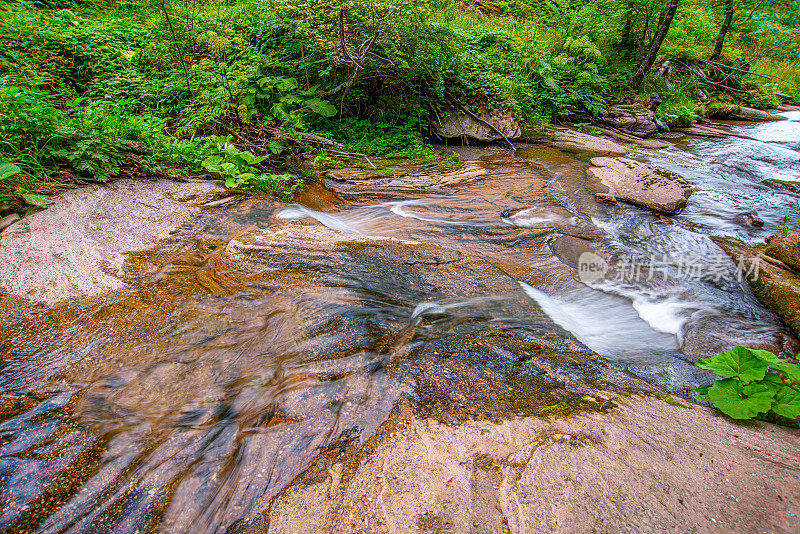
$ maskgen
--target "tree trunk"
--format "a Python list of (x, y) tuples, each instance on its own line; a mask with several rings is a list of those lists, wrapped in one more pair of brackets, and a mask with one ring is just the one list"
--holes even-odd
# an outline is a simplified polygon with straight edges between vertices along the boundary
[(733, 0), (726, 0), (726, 14), (718, 36), (714, 50), (711, 56), (711, 60), (715, 60), (719, 58), (721, 54), (727, 33), (731, 25), (734, 14), (734, 5)]
[(632, 48), (634, 39), (632, 34), (633, 28), (633, 6), (628, 2), (625, 9), (625, 21), (620, 42), (620, 47), (629, 53)]
[(661, 46), (666, 36), (672, 21), (678, 8), (679, 0), (670, 0), (669, 6), (662, 20), (659, 28), (652, 42), (648, 52), (634, 76), (632, 80), (632, 86), (636, 88), (640, 87), (646, 75), (652, 66), (657, 56)]

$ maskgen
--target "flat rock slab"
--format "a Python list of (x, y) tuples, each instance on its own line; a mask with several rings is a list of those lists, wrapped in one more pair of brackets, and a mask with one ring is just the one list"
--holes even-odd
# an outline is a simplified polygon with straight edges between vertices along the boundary
[(489, 176), (489, 170), (478, 161), (468, 161), (460, 168), (446, 173), (433, 168), (410, 169), (401, 167), (373, 170), (342, 168), (325, 171), (324, 185), (341, 198), (352, 201), (383, 198), (409, 194), (448, 194), (456, 187), (485, 179)]
[(712, 107), (706, 111), (706, 115), (710, 118), (729, 119), (751, 121), (770, 121), (787, 120), (787, 118), (779, 114), (777, 110), (768, 111), (742, 106), (730, 105), (732, 106), (724, 106)]
[(602, 133), (621, 143), (633, 144), (644, 148), (657, 149), (667, 148), (672, 145), (663, 141), (652, 139), (646, 139), (611, 129), (607, 128), (603, 128), (595, 127)]
[(318, 460), (317, 466), (272, 500), (264, 513), (241, 531), (248, 533), (313, 533), (468, 532), (482, 533), (669, 532), (795, 532), (800, 495), (800, 462), (795, 452), (800, 444), (799, 432), (765, 423), (738, 425), (708, 409), (667, 398), (647, 397), (624, 398), (614, 395), (610, 399), (617, 407), (607, 412), (591, 412), (567, 418), (544, 419), (525, 417), (500, 422), (474, 421), (455, 426), (417, 417), (411, 408), (396, 407), (389, 421), (356, 453), (334, 453)]
[(697, 124), (686, 128), (680, 128), (675, 130), (690, 135), (705, 137), (723, 138), (728, 137), (730, 133), (722, 129)]
[(622, 156), (628, 153), (627, 148), (611, 140), (600, 137), (590, 135), (563, 127), (551, 127), (546, 129), (542, 135), (530, 135), (526, 136), (526, 140), (567, 151), (592, 153), (595, 154), (613, 156)]
[(92, 296), (124, 286), (120, 276), (126, 253), (147, 250), (199, 212), (198, 203), (207, 199), (222, 187), (211, 183), (180, 183), (166, 180), (152, 181), (120, 180), (108, 185), (93, 185), (69, 191), (60, 195), (54, 204), (40, 212), (27, 216), (0, 234), (0, 288), (19, 298), (50, 304), (80, 296)]
[(692, 190), (688, 184), (678, 176), (628, 158), (619, 158), (599, 157), (590, 160), (592, 165), (587, 171), (590, 181), (590, 187), (594, 188), (596, 193), (610, 194), (617, 198), (645, 208), (665, 213), (674, 213), (685, 207)]

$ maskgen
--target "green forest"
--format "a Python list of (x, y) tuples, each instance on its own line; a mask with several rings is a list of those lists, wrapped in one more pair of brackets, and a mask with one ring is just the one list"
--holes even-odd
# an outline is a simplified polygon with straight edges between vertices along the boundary
[(642, 101), (655, 91), (663, 101), (656, 114), (662, 130), (698, 121), (712, 105), (745, 105), (765, 110), (800, 96), (800, 6), (792, 0), (504, 0), (496, 1), (330, 0), (162, 0), (4, 2), (0, 24), (0, 203), (18, 207), (47, 205), (48, 195), (67, 185), (129, 175), (223, 178), (229, 188), (286, 197), (298, 183), (301, 159), (311, 157), (333, 162), (351, 157), (437, 159), (429, 126), (452, 105), (475, 113), (491, 110), (513, 115), (527, 132), (560, 121), (581, 122), (604, 116), (610, 104)]

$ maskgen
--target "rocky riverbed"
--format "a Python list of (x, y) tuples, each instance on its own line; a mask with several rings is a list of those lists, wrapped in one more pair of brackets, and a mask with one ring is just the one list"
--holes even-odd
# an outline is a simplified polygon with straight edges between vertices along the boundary
[[(796, 178), (797, 122), (785, 120), (778, 129), (736, 125), (718, 144), (683, 136), (658, 141), (669, 147), (628, 146), (565, 130), (542, 145), (522, 145), (515, 155), (499, 149), (464, 150), (465, 166), (449, 171), (417, 165), (386, 169), (332, 169), (298, 195), (296, 204), (229, 194), (213, 184), (123, 180), (64, 193), (55, 205), (12, 224), (0, 234), (0, 348), (3, 360), (0, 526), (7, 532), (577, 532), (604, 531), (793, 532), (800, 512), (800, 433), (765, 423), (741, 424), (691, 402), (691, 389), (713, 378), (691, 362), (741, 343), (793, 357), (799, 349), (795, 334), (757, 300), (712, 235), (754, 244), (774, 231), (780, 214), (798, 193), (765, 185), (757, 164)], [(608, 276), (587, 279), (580, 270), (587, 253), (604, 261)], [(625, 260), (664, 257), (634, 278), (626, 278)], [(686, 276), (676, 261), (703, 259), (701, 276)], [(772, 207), (753, 211), (752, 204), (767, 199)]]

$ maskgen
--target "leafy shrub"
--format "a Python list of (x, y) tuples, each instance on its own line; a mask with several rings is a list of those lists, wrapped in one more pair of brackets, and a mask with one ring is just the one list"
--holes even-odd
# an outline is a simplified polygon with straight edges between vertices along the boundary
[[(69, 115), (55, 107), (51, 96), (38, 90), (12, 86), (0, 86), (0, 154), (31, 174), (46, 174), (47, 170), (61, 162), (67, 163), (75, 171), (103, 182), (118, 171), (125, 158), (123, 154), (124, 143), (121, 139), (108, 135), (116, 132), (104, 127), (103, 117), (104, 105), (75, 110)], [(79, 107), (82, 100), (73, 100), (69, 103)]]
[(765, 415), (776, 416), (794, 421), (800, 416), (800, 366), (781, 359), (770, 352), (737, 346), (731, 350), (707, 359), (700, 359), (697, 363), (698, 367), (709, 370), (722, 377), (710, 385), (697, 388), (699, 402), (709, 402), (725, 414), (735, 419), (750, 419)]
[(792, 230), (800, 230), (800, 204), (798, 204), (792, 212), (781, 217), (778, 224), (777, 233), (784, 236), (789, 234)]
[(293, 179), (292, 175), (286, 174), (277, 175), (267, 172), (261, 172), (256, 166), (266, 159), (266, 156), (255, 156), (249, 151), (240, 150), (231, 143), (230, 137), (223, 137), (217, 136), (212, 139), (217, 153), (206, 158), (201, 164), (207, 171), (224, 179), (226, 188), (248, 191), (254, 191), (276, 196), (290, 196), (297, 187), (297, 183), (291, 183)]
[(669, 127), (688, 127), (695, 123), (704, 116), (705, 112), (704, 105), (686, 100), (678, 103), (669, 102), (660, 106), (656, 114), (656, 119), (660, 126)]

